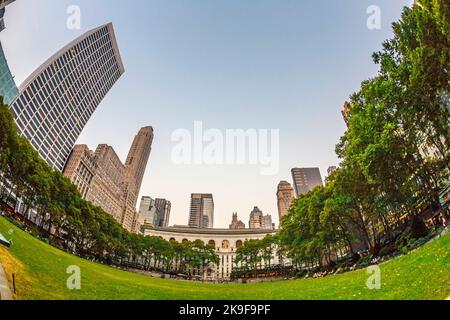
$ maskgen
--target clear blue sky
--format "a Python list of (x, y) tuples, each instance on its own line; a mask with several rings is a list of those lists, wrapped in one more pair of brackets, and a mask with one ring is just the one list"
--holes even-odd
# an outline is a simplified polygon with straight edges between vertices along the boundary
[[(155, 139), (141, 194), (172, 200), (171, 224), (187, 224), (191, 192), (213, 192), (215, 201), (215, 227), (227, 227), (235, 210), (247, 225), (249, 212), (257, 205), (278, 222), (275, 192), (279, 180), (291, 181), (290, 172), (291, 167), (319, 166), (324, 176), (328, 166), (336, 165), (335, 145), (346, 128), (340, 113), (344, 101), (357, 89), (362, 81), (374, 75), (377, 69), (371, 60), (371, 53), (380, 49), (383, 41), (391, 36), (391, 23), (399, 19), (402, 7), (411, 4), (412, 0), (257, 0), (133, 0), (129, 1), (109, 0), (18, 0), (8, 8), (6, 17), (7, 29), (0, 36), (17, 83), (21, 82), (52, 54), (85, 31), (104, 23), (113, 22), (126, 71), (93, 116), (79, 140), (93, 148), (101, 142), (112, 145), (123, 161), (135, 134), (141, 126), (152, 125), (155, 130)], [(194, 120), (201, 120), (207, 128), (230, 129), (280, 129), (281, 147), (280, 173), (274, 176), (261, 176), (257, 166), (177, 166), (171, 163), (171, 133), (178, 128), (192, 129)], [(73, 4), (81, 6), (82, 30), (66, 29), (67, 7)], [(382, 30), (369, 30), (366, 26), (368, 6), (375, 4), (381, 8)]]

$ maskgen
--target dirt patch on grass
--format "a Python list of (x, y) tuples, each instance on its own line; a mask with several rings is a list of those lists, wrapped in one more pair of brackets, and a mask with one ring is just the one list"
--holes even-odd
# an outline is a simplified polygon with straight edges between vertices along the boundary
[[(18, 260), (4, 247), (0, 247), (0, 262), (2, 265), (6, 274), (14, 299), (18, 300), (23, 299), (23, 295), (29, 287), (30, 285), (29, 275), (27, 271), (25, 266)], [(13, 286), (13, 281), (12, 277), (13, 273), (15, 275), (16, 283), (16, 293), (14, 293)]]

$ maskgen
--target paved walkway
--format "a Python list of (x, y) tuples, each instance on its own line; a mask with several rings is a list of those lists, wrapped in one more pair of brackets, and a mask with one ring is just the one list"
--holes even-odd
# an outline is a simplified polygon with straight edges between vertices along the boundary
[(0, 265), (0, 300), (13, 300), (13, 297), (11, 291), (9, 287), (7, 278), (3, 268), (1, 264)]

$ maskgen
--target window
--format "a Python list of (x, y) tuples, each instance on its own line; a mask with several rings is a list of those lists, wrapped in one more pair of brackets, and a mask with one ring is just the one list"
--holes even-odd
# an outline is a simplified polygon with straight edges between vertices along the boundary
[(229, 241), (228, 240), (224, 240), (222, 243), (222, 249), (228, 249), (229, 247)]

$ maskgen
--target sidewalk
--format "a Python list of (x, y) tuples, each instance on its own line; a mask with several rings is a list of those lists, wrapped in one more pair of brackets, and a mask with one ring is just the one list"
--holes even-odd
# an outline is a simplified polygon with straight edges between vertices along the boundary
[(9, 287), (7, 278), (3, 268), (1, 264), (0, 265), (0, 300), (13, 300), (13, 297), (11, 291)]

